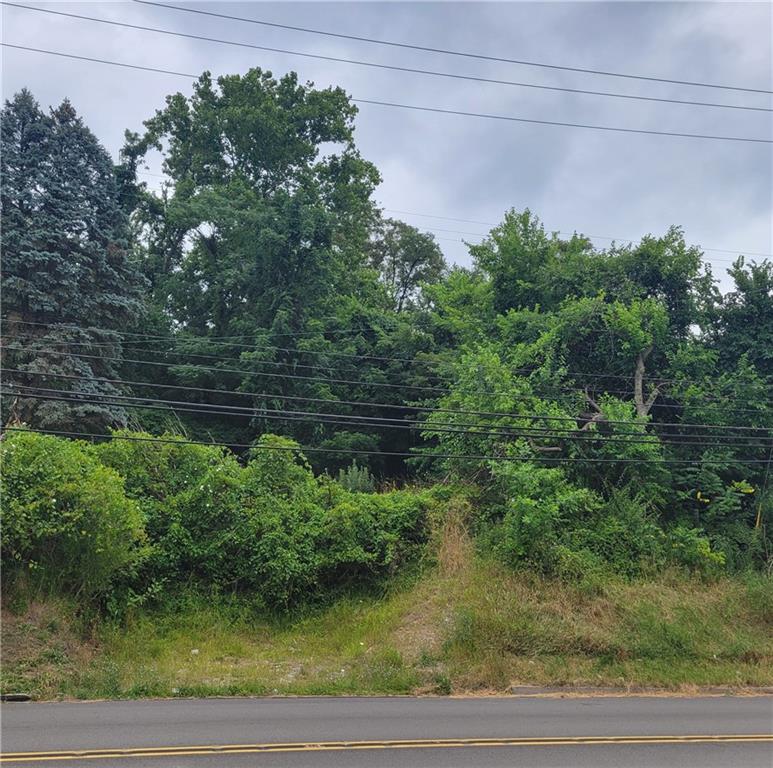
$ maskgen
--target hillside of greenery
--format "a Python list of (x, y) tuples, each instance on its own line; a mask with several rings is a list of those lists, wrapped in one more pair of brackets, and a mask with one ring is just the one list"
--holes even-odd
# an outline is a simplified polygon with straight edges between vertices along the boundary
[[(2, 540), (5, 688), (28, 684), (41, 695), (171, 695), (174, 691), (311, 692), (502, 689), (513, 682), (657, 685), (769, 685), (773, 557), (773, 399), (773, 261), (739, 254), (722, 282), (679, 228), (601, 250), (579, 232), (568, 238), (546, 230), (534, 212), (509, 210), (481, 243), (469, 244), (471, 267), (448, 266), (433, 235), (385, 215), (372, 200), (381, 176), (355, 144), (356, 108), (345, 93), (254, 69), (243, 75), (198, 78), (191, 95), (172, 94), (139, 133), (128, 132), (117, 165), (68, 102), (45, 112), (28, 91), (19, 92), (2, 110), (0, 213), (2, 229)], [(202, 629), (217, 627), (225, 650), (206, 652)], [(302, 667), (286, 680), (275, 670)]]

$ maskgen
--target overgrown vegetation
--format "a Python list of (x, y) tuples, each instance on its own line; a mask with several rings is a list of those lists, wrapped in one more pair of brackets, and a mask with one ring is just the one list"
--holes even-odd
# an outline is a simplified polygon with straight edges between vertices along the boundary
[(405, 489), (380, 494), (351, 491), (329, 478), (316, 478), (291, 439), (268, 435), (260, 439), (250, 459), (243, 465), (222, 449), (189, 444), (169, 436), (166, 443), (147, 440), (148, 435), (119, 433), (139, 440), (115, 440), (95, 446), (24, 431), (10, 434), (2, 444), (4, 527), (2, 546), (5, 579), (33, 592), (70, 594), (100, 600), (116, 615), (150, 600), (160, 601), (172, 598), (185, 586), (223, 594), (246, 594), (256, 604), (274, 611), (348, 587), (373, 584), (419, 558), (428, 534), (428, 510), (432, 502), (431, 492)]
[(453, 568), (431, 567), (419, 578), (397, 579), (385, 593), (355, 592), (330, 604), (281, 616), (264, 614), (247, 600), (182, 592), (161, 607), (131, 611), (122, 621), (110, 620), (91, 625), (73, 617), (73, 605), (35, 602), (3, 614), (3, 690), (26, 690), (40, 697), (106, 697), (295, 694), (360, 694), (505, 692), (512, 686), (566, 686), (688, 691), (711, 685), (734, 690), (773, 685), (773, 622), (769, 585), (760, 577), (704, 583), (673, 572), (645, 580), (607, 582), (603, 590), (592, 590), (555, 579), (514, 572), (492, 559), (469, 559), (451, 544)]
[[(48, 114), (23, 90), (2, 111), (3, 326), (2, 475), (4, 601), (13, 649), (27, 635), (32, 650), (54, 642), (65, 611), (74, 614), (59, 670), (57, 651), (12, 659), (7, 686), (29, 681), (43, 694), (103, 695), (223, 691), (354, 692), (504, 688), (510, 682), (628, 681), (657, 685), (769, 682), (773, 429), (773, 263), (739, 258), (727, 272), (734, 288), (722, 295), (710, 266), (677, 226), (635, 244), (598, 249), (586, 237), (551, 234), (530, 211), (508, 211), (481, 244), (470, 245), (471, 268), (448, 267), (432, 235), (384, 217), (371, 199), (380, 174), (356, 149), (354, 105), (341, 89), (324, 89), (254, 69), (241, 76), (200, 77), (191, 96), (172, 94), (139, 134), (128, 134), (117, 167), (68, 102)], [(165, 180), (156, 192), (141, 180), (142, 167), (160, 152)], [(72, 662), (72, 643), (93, 649), (89, 663)], [(205, 628), (228, 653), (203, 642)], [(140, 653), (155, 659), (140, 674)], [(402, 642), (414, 629), (428, 638)], [(290, 657), (301, 665), (279, 675)]]

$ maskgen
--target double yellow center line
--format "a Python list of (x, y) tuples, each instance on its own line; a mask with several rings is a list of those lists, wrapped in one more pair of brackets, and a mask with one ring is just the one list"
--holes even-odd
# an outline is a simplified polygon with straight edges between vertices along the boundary
[(69, 760), (135, 758), (150, 758), (239, 754), (326, 751), (437, 748), (472, 747), (533, 747), (556, 746), (666, 744), (748, 743), (773, 742), (773, 734), (721, 734), (713, 735), (596, 736), (564, 737), (474, 738), (352, 741), (265, 743), (230, 745), (164, 746), (137, 748), (115, 748), (34, 752), (0, 753), (0, 763)]

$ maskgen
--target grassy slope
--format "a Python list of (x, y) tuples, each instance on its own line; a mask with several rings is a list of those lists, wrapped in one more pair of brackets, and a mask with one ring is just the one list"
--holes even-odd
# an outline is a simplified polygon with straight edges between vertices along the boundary
[(3, 613), (3, 690), (27, 690), (46, 698), (58, 696), (96, 697), (287, 693), (311, 694), (503, 691), (513, 684), (642, 686), (675, 689), (709, 685), (738, 686), (773, 685), (773, 587), (770, 580), (702, 582), (666, 575), (655, 581), (608, 585), (599, 592), (509, 571), (498, 564), (476, 557), (464, 532), (451, 527), (441, 539), (437, 564), (420, 577), (383, 597), (350, 597), (307, 617), (281, 623), (255, 618), (243, 604), (226, 604), (191, 598), (173, 609), (136, 615), (123, 627), (102, 625), (86, 643), (71, 630), (63, 603), (32, 604), (23, 614)]

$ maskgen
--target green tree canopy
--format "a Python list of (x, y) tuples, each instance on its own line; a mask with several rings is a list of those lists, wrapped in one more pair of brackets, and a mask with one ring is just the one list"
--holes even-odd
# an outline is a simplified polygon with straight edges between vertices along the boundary
[(412, 305), (418, 300), (422, 285), (438, 283), (447, 268), (442, 252), (436, 243), (433, 235), (421, 232), (416, 228), (398, 220), (387, 218), (380, 222), (375, 230), (373, 240), (369, 243), (368, 251), (370, 264), (379, 271), (382, 281), (386, 286), (396, 312), (400, 312)]

